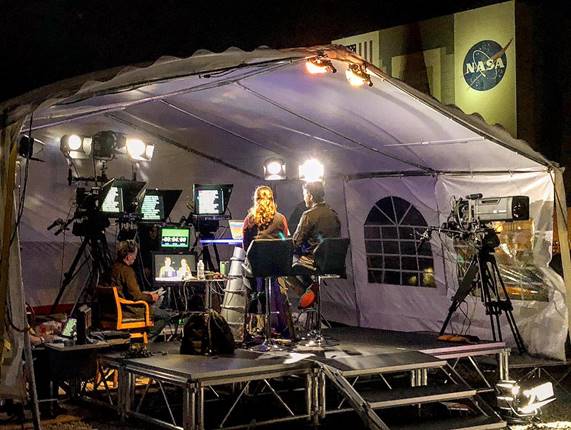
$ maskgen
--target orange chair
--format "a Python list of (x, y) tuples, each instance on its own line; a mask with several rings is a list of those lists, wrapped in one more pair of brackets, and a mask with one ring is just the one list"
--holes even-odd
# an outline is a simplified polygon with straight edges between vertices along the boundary
[[(148, 342), (148, 329), (154, 325), (150, 315), (150, 308), (148, 303), (144, 301), (136, 301), (128, 300), (119, 296), (118, 288), (114, 286), (97, 286), (97, 295), (99, 303), (99, 325), (101, 329), (116, 330), (124, 330), (129, 331), (131, 341), (136, 340), (141, 340), (145, 346)], [(144, 308), (144, 317), (140, 318), (125, 318), (123, 314), (123, 307), (126, 305)]]

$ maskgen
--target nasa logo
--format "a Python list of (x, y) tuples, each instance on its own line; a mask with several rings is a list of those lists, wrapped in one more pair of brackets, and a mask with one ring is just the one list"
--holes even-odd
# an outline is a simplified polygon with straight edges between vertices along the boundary
[(490, 40), (484, 40), (477, 43), (470, 48), (465, 57), (463, 67), (463, 75), (466, 82), (470, 87), (478, 91), (486, 91), (492, 89), (502, 80), (507, 68), (507, 60), (506, 51), (512, 41), (511, 39), (506, 46), (502, 48), (497, 42)]

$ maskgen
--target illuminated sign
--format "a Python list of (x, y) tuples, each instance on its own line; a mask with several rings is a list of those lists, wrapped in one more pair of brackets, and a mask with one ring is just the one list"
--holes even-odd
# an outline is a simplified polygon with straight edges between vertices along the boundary
[(511, 39), (504, 48), (493, 40), (483, 40), (472, 46), (468, 51), (465, 57), (463, 67), (463, 75), (466, 82), (470, 87), (478, 91), (487, 91), (499, 84), (506, 72), (508, 64), (507, 60), (506, 51), (512, 41)]

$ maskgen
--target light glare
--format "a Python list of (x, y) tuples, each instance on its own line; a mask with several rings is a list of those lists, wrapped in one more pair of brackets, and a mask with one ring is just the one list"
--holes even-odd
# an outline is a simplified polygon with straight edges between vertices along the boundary
[(69, 150), (75, 151), (80, 149), (82, 145), (82, 139), (77, 135), (70, 135), (68, 138), (68, 146)]
[(309, 159), (299, 166), (299, 175), (302, 180), (306, 182), (312, 182), (321, 181), (324, 176), (324, 167), (322, 163), (315, 159)]
[(138, 139), (127, 139), (126, 146), (128, 155), (134, 159), (139, 159), (145, 154), (146, 150), (146, 145), (142, 140)]

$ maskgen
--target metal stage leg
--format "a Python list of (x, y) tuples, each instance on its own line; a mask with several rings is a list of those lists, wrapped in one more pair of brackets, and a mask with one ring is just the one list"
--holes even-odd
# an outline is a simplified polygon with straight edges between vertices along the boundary
[(196, 395), (197, 389), (195, 384), (191, 384), (186, 386), (183, 392), (183, 421), (182, 425), (184, 430), (196, 430), (196, 425), (195, 421), (196, 413)]
[(196, 396), (196, 404), (195, 408), (196, 414), (196, 430), (205, 430), (205, 390), (203, 384), (198, 384), (196, 391), (197, 395)]
[(509, 350), (504, 350), (498, 354), (498, 359), (499, 379), (502, 380), (509, 380), (509, 354), (510, 354)]

